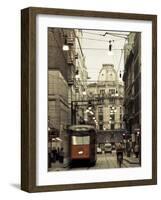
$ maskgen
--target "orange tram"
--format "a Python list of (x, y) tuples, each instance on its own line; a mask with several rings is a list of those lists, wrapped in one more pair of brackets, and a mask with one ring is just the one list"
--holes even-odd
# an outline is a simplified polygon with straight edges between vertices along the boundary
[(91, 166), (94, 166), (96, 163), (96, 132), (95, 127), (88, 125), (72, 125), (74, 126), (70, 126), (68, 130), (69, 142), (69, 154), (70, 166), (76, 165), (80, 166), (85, 163)]

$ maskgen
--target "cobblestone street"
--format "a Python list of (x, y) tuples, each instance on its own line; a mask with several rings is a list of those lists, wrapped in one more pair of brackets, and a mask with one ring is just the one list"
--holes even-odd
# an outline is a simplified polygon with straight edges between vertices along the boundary
[[(109, 153), (97, 154), (97, 161), (95, 166), (91, 167), (87, 166), (81, 167), (76, 167), (72, 168), (64, 167), (63, 164), (61, 164), (57, 162), (52, 164), (52, 168), (49, 169), (49, 171), (56, 171), (73, 170), (81, 170), (98, 169), (103, 169), (118, 168), (117, 162), (116, 153), (114, 150), (111, 155), (111, 153)], [(130, 157), (128, 157), (124, 155), (123, 164), (122, 163), (122, 168), (139, 167), (139, 159), (137, 158), (133, 155)]]

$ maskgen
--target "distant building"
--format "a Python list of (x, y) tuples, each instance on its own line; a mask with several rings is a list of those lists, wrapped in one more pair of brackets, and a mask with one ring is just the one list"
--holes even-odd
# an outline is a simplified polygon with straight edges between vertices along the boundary
[(94, 111), (96, 120), (97, 128), (100, 133), (103, 132), (107, 134), (106, 137), (107, 137), (109, 141), (115, 140), (120, 139), (123, 137), (118, 135), (123, 132), (122, 131), (124, 127), (122, 119), (123, 119), (124, 111), (123, 105), (124, 93), (124, 85), (122, 81), (118, 79), (117, 73), (115, 69), (113, 64), (103, 64), (101, 69), (99, 73), (98, 80), (96, 83), (92, 83), (88, 85), (88, 99), (94, 102), (95, 102)]
[(125, 110), (124, 119), (126, 126), (126, 128), (132, 136), (132, 141), (136, 143), (137, 137), (137, 133), (141, 134), (140, 133), (141, 129), (141, 33), (130, 33), (129, 36), (128, 43), (124, 46), (125, 52), (125, 59), (124, 57), (125, 63), (125, 71), (123, 76), (123, 80), (125, 84), (125, 97), (124, 102)]

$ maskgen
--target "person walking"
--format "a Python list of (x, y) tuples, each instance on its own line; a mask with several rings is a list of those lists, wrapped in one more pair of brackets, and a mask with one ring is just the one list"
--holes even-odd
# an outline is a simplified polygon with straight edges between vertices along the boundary
[(60, 161), (59, 160), (60, 152), (60, 148), (58, 147), (57, 149), (56, 160)]
[(59, 154), (59, 162), (62, 163), (64, 162), (64, 152), (63, 148), (61, 148)]
[(131, 148), (130, 141), (128, 141), (126, 146), (127, 156), (128, 157), (130, 157), (131, 153)]
[(121, 143), (119, 143), (116, 148), (117, 162), (118, 165), (121, 169), (121, 165), (123, 161), (123, 148)]
[(137, 143), (134, 148), (134, 152), (136, 156), (137, 159), (139, 155), (139, 145)]
[(55, 163), (56, 161), (57, 151), (55, 147), (54, 147), (52, 151), (52, 162)]

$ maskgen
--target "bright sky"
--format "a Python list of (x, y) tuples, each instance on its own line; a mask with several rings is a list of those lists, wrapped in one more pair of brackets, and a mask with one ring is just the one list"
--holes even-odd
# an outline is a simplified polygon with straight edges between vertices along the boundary
[[(121, 49), (125, 48), (124, 47), (125, 41), (124, 36), (128, 35), (128, 32), (119, 32), (107, 31), (108, 33), (115, 34), (124, 34), (120, 36), (122, 37), (118, 37), (108, 34), (107, 33), (104, 37), (103, 35), (107, 32), (105, 31), (85, 30), (83, 30), (82, 42), (82, 46), (83, 52), (86, 58), (86, 65), (88, 73), (88, 75), (91, 79), (89, 80), (93, 81), (92, 80), (96, 81), (98, 79), (98, 75), (100, 70), (102, 66), (102, 64), (114, 64), (116, 71), (117, 71), (119, 67), (119, 71), (124, 69), (124, 53)], [(109, 40), (113, 41), (114, 39), (114, 42), (112, 42), (112, 49), (113, 55), (108, 55), (109, 41)]]

